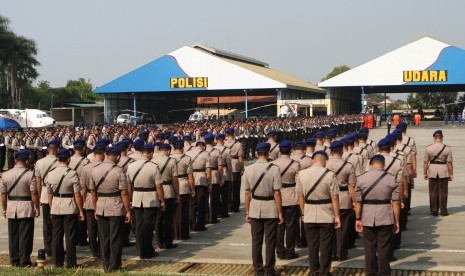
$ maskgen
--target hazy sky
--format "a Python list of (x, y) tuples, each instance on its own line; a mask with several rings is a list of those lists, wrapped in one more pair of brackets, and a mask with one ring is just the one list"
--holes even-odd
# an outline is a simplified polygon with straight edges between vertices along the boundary
[(445, 1), (415, 0), (375, 1), (371, 0), (351, 1), (256, 1), (246, 0), (224, 1), (161, 1), (81, 0), (77, 1), (47, 0), (34, 0), (10, 1), (0, 0), (0, 14), (9, 18), (14, 31), (35, 40), (39, 46), (40, 75), (39, 80), (47, 80), (54, 86), (63, 86), (67, 80), (82, 77), (90, 80), (97, 87), (131, 70), (180, 47), (198, 42), (253, 57), (266, 62), (272, 67), (300, 78), (317, 83), (334, 67), (343, 64), (354, 67), (424, 36), (428, 35), (465, 49), (464, 21), (465, 1)]

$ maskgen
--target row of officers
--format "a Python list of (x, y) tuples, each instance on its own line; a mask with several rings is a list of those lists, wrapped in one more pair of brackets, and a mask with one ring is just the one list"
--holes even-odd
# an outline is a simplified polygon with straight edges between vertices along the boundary
[[(258, 159), (256, 163), (246, 167), (242, 180), (245, 190), (246, 220), (251, 224), (253, 266), (257, 275), (274, 275), (275, 256), (281, 259), (293, 259), (298, 257), (294, 247), (304, 240), (307, 246), (311, 275), (330, 275), (331, 260), (345, 261), (348, 257), (348, 249), (353, 246), (357, 233), (363, 233), (363, 242), (365, 249), (365, 267), (366, 275), (392, 275), (389, 262), (394, 260), (394, 250), (399, 248), (402, 231), (406, 230), (406, 226), (413, 186), (413, 180), (416, 176), (416, 146), (413, 138), (406, 136), (407, 124), (401, 124), (395, 131), (371, 146), (371, 140), (365, 139), (364, 135), (350, 134), (339, 140), (332, 141), (328, 147), (314, 143), (312, 139), (307, 140), (307, 144), (297, 143), (293, 145), (288, 141), (282, 141), (279, 145), (279, 157), (270, 163), (271, 147), (270, 143), (261, 143), (256, 148)], [(424, 178), (429, 181), (431, 215), (437, 216), (439, 210), (442, 216), (447, 216), (447, 183), (453, 179), (452, 153), (450, 147), (443, 144), (443, 133), (439, 130), (433, 133), (433, 143), (426, 148), (424, 159)], [(266, 244), (266, 262), (263, 261), (262, 252), (263, 238)]]
[[(27, 149), (18, 151), (15, 156), (15, 167), (2, 175), (2, 203), (10, 234), (10, 260), (13, 265), (29, 266), (32, 247), (34, 217), (40, 214), (39, 203), (42, 207), (45, 250), (57, 266), (64, 266), (63, 236), (66, 236), (66, 259), (68, 268), (76, 265), (75, 247), (80, 239), (88, 240), (93, 256), (102, 257), (104, 271), (114, 271), (121, 267), (122, 248), (132, 228), (135, 233), (137, 251), (140, 258), (151, 258), (157, 255), (153, 246), (153, 234), (155, 229), (159, 248), (174, 248), (173, 239), (190, 239), (189, 230), (204, 231), (206, 222), (217, 223), (219, 217), (228, 217), (228, 212), (239, 212), (241, 181), (246, 190), (246, 218), (252, 226), (254, 266), (257, 273), (273, 271), (275, 251), (280, 258), (296, 258), (295, 245), (308, 246), (312, 271), (318, 271), (322, 274), (328, 273), (332, 256), (344, 261), (348, 254), (348, 249), (355, 240), (354, 224), (361, 229), (357, 219), (362, 219), (365, 238), (365, 229), (384, 225), (372, 217), (365, 220), (361, 210), (357, 215), (357, 192), (359, 179), (368, 174), (365, 169), (384, 163), (384, 169), (394, 176), (398, 199), (393, 201), (402, 203), (406, 221), (408, 206), (416, 170), (416, 148), (413, 138), (406, 136), (406, 125), (400, 125), (396, 131), (377, 144), (368, 139), (368, 128), (347, 135), (343, 140), (334, 141), (334, 136), (319, 132), (312, 138), (293, 144), (286, 140), (278, 144), (276, 132), (268, 132), (268, 142), (255, 147), (259, 161), (244, 169), (244, 153), (241, 143), (235, 139), (233, 127), (225, 130), (226, 135), (206, 133), (194, 144), (189, 136), (180, 139), (150, 143), (141, 139), (134, 141), (127, 139), (112, 147), (107, 139), (97, 140), (92, 152), (86, 156), (86, 140), (78, 140), (73, 143), (75, 153), (60, 147), (60, 141), (54, 140), (47, 143), (47, 156), (37, 161), (33, 172), (28, 169), (30, 153)], [(435, 182), (442, 182), (444, 177), (432, 177), (443, 164), (451, 165), (450, 147), (445, 147), (434, 160), (428, 162), (430, 184), (434, 188)], [(361, 204), (376, 206), (388, 211), (396, 210), (396, 203), (389, 210), (385, 197), (383, 202), (372, 201), (371, 195)], [(402, 230), (402, 212), (382, 217)], [(328, 179), (336, 179), (331, 188), (323, 197), (317, 193), (322, 185), (315, 185)], [(431, 202), (433, 215), (441, 205), (441, 214), (445, 215), (443, 195), (437, 195), (435, 208)], [(400, 234), (389, 240), (388, 261), (392, 256), (392, 251), (400, 242)], [(261, 256), (261, 245), (264, 234), (267, 242), (267, 262), (264, 267)], [(304, 173), (309, 169), (316, 170), (316, 164), (329, 168), (316, 179), (317, 172)], [(313, 181), (315, 188), (311, 193), (300, 186)], [(332, 234), (329, 226), (321, 228), (322, 224), (335, 224), (339, 230)], [(316, 224), (313, 230), (307, 223)], [(279, 177), (271, 173), (277, 169)], [(433, 146), (443, 143), (435, 140)], [(269, 183), (273, 192), (268, 194)], [(380, 264), (382, 271), (389, 269)], [(318, 247), (322, 250), (318, 260)], [(433, 147), (428, 154), (435, 154)], [(300, 204), (295, 204), (296, 195)], [(371, 260), (374, 267), (378, 262)]]

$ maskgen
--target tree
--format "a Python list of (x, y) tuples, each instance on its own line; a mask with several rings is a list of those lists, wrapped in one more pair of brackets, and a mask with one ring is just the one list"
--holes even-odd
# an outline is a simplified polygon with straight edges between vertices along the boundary
[(9, 25), (9, 21), (7, 18), (0, 16), (0, 96), (4, 105), (21, 108), (24, 89), (28, 87), (32, 82), (32, 81), (38, 77), (38, 73), (35, 67), (40, 64), (36, 58), (37, 52), (37, 48), (36, 43), (32, 40), (23, 36), (19, 36), (10, 30)]
[(334, 77), (351, 69), (351, 68), (345, 65), (341, 65), (341, 66), (334, 67), (332, 71), (325, 76), (322, 80), (323, 81)]
[(457, 100), (458, 92), (420, 92), (416, 93), (410, 93), (407, 99), (410, 106), (415, 109), (420, 108), (424, 109), (429, 108), (435, 109), (439, 107), (444, 106), (452, 108), (451, 102), (452, 104)]

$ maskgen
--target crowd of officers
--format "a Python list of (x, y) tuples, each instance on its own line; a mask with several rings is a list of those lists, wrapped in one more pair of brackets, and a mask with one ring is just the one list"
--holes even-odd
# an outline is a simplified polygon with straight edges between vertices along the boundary
[[(42, 210), (44, 246), (47, 255), (52, 256), (55, 266), (63, 266), (65, 257), (67, 267), (76, 267), (76, 246), (89, 245), (93, 256), (101, 259), (106, 272), (121, 269), (122, 247), (131, 245), (129, 237), (134, 232), (136, 249), (140, 258), (152, 258), (158, 255), (153, 246), (154, 234), (158, 248), (169, 249), (177, 246), (173, 241), (190, 239), (190, 231), (206, 231), (206, 223), (218, 223), (220, 218), (227, 218), (230, 212), (239, 212), (241, 184), (246, 188), (246, 218), (252, 225), (254, 267), (257, 273), (274, 271), (275, 252), (280, 259), (292, 259), (297, 257), (295, 246), (308, 247), (311, 269), (322, 274), (329, 273), (331, 259), (345, 260), (356, 239), (355, 227), (366, 230), (379, 223), (380, 211), (367, 216), (371, 205), (386, 213), (382, 223), (400, 225), (399, 230), (405, 229), (413, 184), (416, 173), (416, 151), (414, 139), (405, 135), (406, 125), (400, 124), (398, 129), (386, 139), (390, 143), (376, 143), (368, 139), (368, 128), (360, 128), (363, 118), (356, 116), (340, 116), (329, 118), (306, 118), (259, 121), (173, 124), (162, 127), (109, 126), (102, 128), (60, 128), (16, 133), (11, 129), (6, 137), (0, 132), (0, 149), (6, 149), (0, 157), (0, 163), (7, 158), (8, 169), (1, 177), (2, 208), (8, 221), (10, 261), (14, 266), (29, 266), (33, 240), (34, 219)], [(366, 200), (361, 182), (368, 187), (374, 178), (366, 169), (382, 162), (388, 175), (383, 174), (382, 183), (395, 178), (391, 195), (384, 195), (383, 202), (392, 199), (394, 212), (389, 205), (376, 203), (376, 188)], [(400, 245), (400, 231), (385, 254), (393, 259), (393, 250)], [(264, 234), (267, 244), (267, 259), (265, 267), (261, 256), (261, 247)], [(257, 161), (245, 169), (244, 161), (256, 157)], [(364, 206), (362, 214), (357, 206), (361, 201)], [(66, 252), (63, 243), (63, 236), (66, 241)], [(344, 139), (334, 140), (344, 134)], [(359, 219), (366, 224), (359, 225)], [(268, 193), (268, 183), (272, 192)]]

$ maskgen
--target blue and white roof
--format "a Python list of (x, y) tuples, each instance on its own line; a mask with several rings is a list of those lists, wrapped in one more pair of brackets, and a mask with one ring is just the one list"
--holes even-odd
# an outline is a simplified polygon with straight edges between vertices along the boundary
[(357, 67), (318, 84), (320, 88), (343, 87), (397, 86), (406, 85), (450, 85), (465, 84), (465, 50), (456, 47), (429, 37), (424, 37), (407, 45)]
[(208, 90), (278, 89), (294, 89), (325, 93), (315, 85), (269, 68), (267, 63), (199, 44), (191, 46), (186, 46), (153, 61), (106, 84), (95, 89), (94, 93), (118, 93), (159, 92), (174, 92)]

